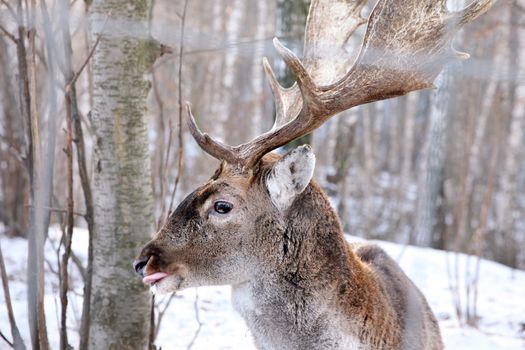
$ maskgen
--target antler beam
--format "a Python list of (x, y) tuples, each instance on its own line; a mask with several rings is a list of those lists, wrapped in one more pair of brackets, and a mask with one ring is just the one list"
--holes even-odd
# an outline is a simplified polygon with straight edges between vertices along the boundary
[(303, 65), (296, 55), (274, 38), (274, 46), (298, 81), (290, 88), (283, 88), (278, 82), (267, 60), (263, 62), (275, 99), (276, 111), (276, 122), (271, 130), (247, 143), (234, 147), (220, 143), (199, 130), (188, 106), (190, 131), (201, 147), (213, 157), (251, 169), (264, 154), (316, 129), (333, 115), (358, 105), (402, 95), (412, 91), (432, 87), (433, 81), (447, 62), (461, 55), (453, 49), (451, 44), (455, 34), (465, 25), (487, 11), (496, 0), (477, 0), (461, 11), (453, 12), (446, 11), (446, 0), (379, 0), (370, 15), (364, 39), (354, 64), (349, 64), (353, 57), (346, 49), (349, 37), (364, 21), (360, 15), (366, 0), (313, 0), (307, 20)]

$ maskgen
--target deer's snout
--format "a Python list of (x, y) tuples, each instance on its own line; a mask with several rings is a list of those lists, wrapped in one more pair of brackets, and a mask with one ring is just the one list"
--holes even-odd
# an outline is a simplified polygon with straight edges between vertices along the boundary
[(144, 270), (148, 262), (150, 257), (148, 256), (144, 256), (146, 257), (141, 257), (134, 261), (133, 264), (134, 269), (139, 276), (144, 277)]

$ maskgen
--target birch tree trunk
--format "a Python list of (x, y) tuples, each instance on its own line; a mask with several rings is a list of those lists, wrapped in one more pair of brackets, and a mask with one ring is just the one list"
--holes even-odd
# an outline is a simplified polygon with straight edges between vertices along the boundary
[(374, 121), (373, 117), (375, 113), (376, 104), (368, 104), (370, 105), (362, 106), (360, 112), (363, 125), (363, 151), (364, 155), (363, 174), (362, 178), (363, 180), (363, 214), (364, 221), (362, 227), (368, 236), (372, 230), (373, 225), (374, 209), (373, 200), (376, 175), (375, 173), (376, 161), (376, 151), (375, 147), (378, 145), (374, 136)]
[[(140, 247), (150, 236), (154, 229), (154, 221), (152, 201), (152, 191), (145, 111), (148, 86), (144, 76), (152, 62), (152, 46), (148, 34), (147, 21), (150, 1), (96, 0), (91, 6), (91, 21), (93, 38), (103, 30), (103, 36), (93, 57), (93, 100), (92, 121), (95, 141), (93, 190), (94, 206), (93, 268), (89, 342), (89, 349), (145, 349), (148, 344), (150, 307), (151, 298), (148, 291), (134, 273), (131, 264)], [(104, 28), (104, 23), (109, 13), (111, 17)]]
[(245, 12), (245, 8), (246, 4), (244, 0), (232, 0), (231, 5), (231, 10), (227, 11), (229, 14), (226, 24), (226, 40), (227, 50), (225, 55), (222, 76), (222, 83), (219, 95), (219, 99), (217, 106), (217, 134), (223, 137), (227, 142), (229, 134), (226, 125), (232, 109), (233, 100), (236, 96), (234, 86), (236, 72), (239, 59), (239, 50), (238, 43), (241, 33), (242, 16)]
[(250, 137), (254, 137), (260, 134), (263, 129), (262, 126), (262, 122), (264, 107), (264, 84), (265, 84), (262, 65), (262, 57), (264, 56), (265, 42), (265, 38), (267, 34), (268, 9), (269, 5), (266, 1), (259, 1), (257, 4), (257, 18), (255, 38), (255, 44), (252, 65), (251, 84), (254, 102), (255, 101), (251, 118), (251, 133)]
[[(480, 155), (482, 146), (484, 142), (488, 120), (492, 112), (492, 107), (497, 89), (501, 82), (499, 78), (504, 66), (504, 51), (502, 42), (495, 43), (494, 52), (495, 50), (491, 71), (486, 88), (483, 94), (481, 106), (479, 114), (476, 119), (475, 127), (472, 143), (469, 150), (466, 172), (463, 182), (458, 212), (457, 227), (457, 233), (454, 245), (456, 250), (467, 242), (471, 233), (469, 215), (469, 205), (472, 205), (469, 199), (473, 193), (475, 179), (481, 175), (481, 162)], [(508, 38), (508, 27), (504, 26), (498, 31), (503, 38)]]
[[(511, 112), (511, 117), (510, 132), (506, 143), (504, 167), (501, 178), (501, 194), (498, 201), (496, 214), (497, 226), (499, 231), (497, 236), (501, 242), (496, 242), (501, 246), (496, 249), (501, 250), (500, 255), (504, 257), (504, 263), (510, 266), (517, 266), (517, 262), (518, 248), (516, 223), (523, 214), (519, 212), (518, 206), (519, 194), (523, 193), (518, 189), (518, 178), (521, 162), (523, 158), (523, 146), (525, 127), (525, 84), (518, 82), (514, 89), (513, 104)], [(520, 37), (516, 34), (520, 32), (517, 27), (519, 10), (515, 2), (508, 8), (511, 12), (509, 15), (511, 19), (509, 26), (511, 26), (510, 32), (511, 38), (509, 48), (511, 51), (509, 58), (511, 61), (508, 67), (514, 71), (520, 72), (520, 58), (523, 56)]]
[(428, 129), (421, 162), (418, 179), (418, 185), (417, 208), (414, 229), (411, 241), (412, 244), (416, 243), (423, 246), (429, 245), (432, 241), (433, 230), (437, 222), (438, 205), (438, 201), (444, 169), (446, 146), (446, 131), (448, 123), (448, 109), (450, 97), (450, 82), (452, 78), (450, 68), (443, 71), (438, 79), (438, 88), (432, 96), (430, 118)]
[[(210, 115), (217, 116), (217, 127), (213, 130), (217, 133), (218, 137), (225, 139), (224, 131), (222, 126), (225, 122), (225, 113), (222, 100), (224, 97), (222, 91), (222, 73), (223, 57), (220, 55), (213, 55), (206, 66), (208, 78), (205, 78), (205, 88), (210, 87), (209, 94), (209, 101), (212, 102), (202, 108), (206, 108), (206, 114)], [(225, 30), (224, 5), (222, 1), (214, 1), (211, 9), (213, 16), (211, 23), (212, 32), (218, 35), (224, 35)], [(212, 48), (219, 49), (225, 44), (220, 42), (219, 46)], [(220, 116), (218, 116), (217, 111), (219, 111)]]

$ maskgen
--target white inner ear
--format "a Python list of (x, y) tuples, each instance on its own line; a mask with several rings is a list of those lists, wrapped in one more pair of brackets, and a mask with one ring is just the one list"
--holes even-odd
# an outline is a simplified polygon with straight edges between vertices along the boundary
[(304, 190), (312, 178), (315, 165), (315, 156), (312, 151), (310, 146), (305, 145), (299, 147), (288, 153), (274, 165), (266, 180), (266, 185), (273, 203), (278, 209), (282, 211), (288, 208), (292, 203), (296, 196)]

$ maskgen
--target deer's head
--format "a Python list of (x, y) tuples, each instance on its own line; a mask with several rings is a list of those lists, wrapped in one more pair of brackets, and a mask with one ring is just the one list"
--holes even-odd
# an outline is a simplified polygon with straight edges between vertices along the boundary
[(143, 249), (135, 264), (136, 271), (144, 277), (144, 283), (155, 284), (158, 292), (168, 292), (183, 288), (207, 285), (236, 284), (248, 280), (258, 254), (269, 254), (264, 247), (273, 236), (278, 237), (280, 228), (284, 229), (285, 213), (296, 197), (303, 192), (310, 181), (313, 173), (315, 158), (309, 145), (295, 149), (282, 157), (270, 153), (260, 161), (255, 169), (245, 170), (234, 165), (223, 162), (209, 181), (201, 186), (183, 200), (169, 218), (167, 223)]
[[(274, 45), (298, 82), (286, 89), (279, 85), (269, 64), (264, 59), (264, 66), (275, 98), (276, 116), (274, 127), (268, 132), (247, 143), (233, 147), (222, 143), (199, 131), (188, 104), (187, 110), (190, 131), (201, 148), (223, 162), (211, 179), (188, 196), (170, 216), (168, 222), (143, 249), (134, 266), (147, 284), (155, 284), (160, 291), (167, 292), (192, 286), (240, 283), (248, 279), (255, 260), (262, 254), (267, 254), (266, 260), (270, 263), (274, 252), (267, 249), (274, 237), (286, 224), (288, 210), (299, 198), (311, 180), (315, 158), (309, 146), (300, 147), (281, 157), (269, 152), (316, 129), (333, 115), (358, 105), (405, 94), (411, 91), (429, 87), (446, 62), (458, 54), (450, 47), (453, 36), (462, 26), (486, 11), (493, 0), (478, 0), (460, 12), (448, 12), (444, 1), (426, 0), (379, 0), (371, 14), (359, 55), (354, 59), (345, 50), (348, 39), (358, 26), (367, 22), (359, 16), (366, 0), (314, 0), (311, 5), (306, 27), (304, 64), (275, 38)], [(313, 207), (303, 201), (304, 208)]]

